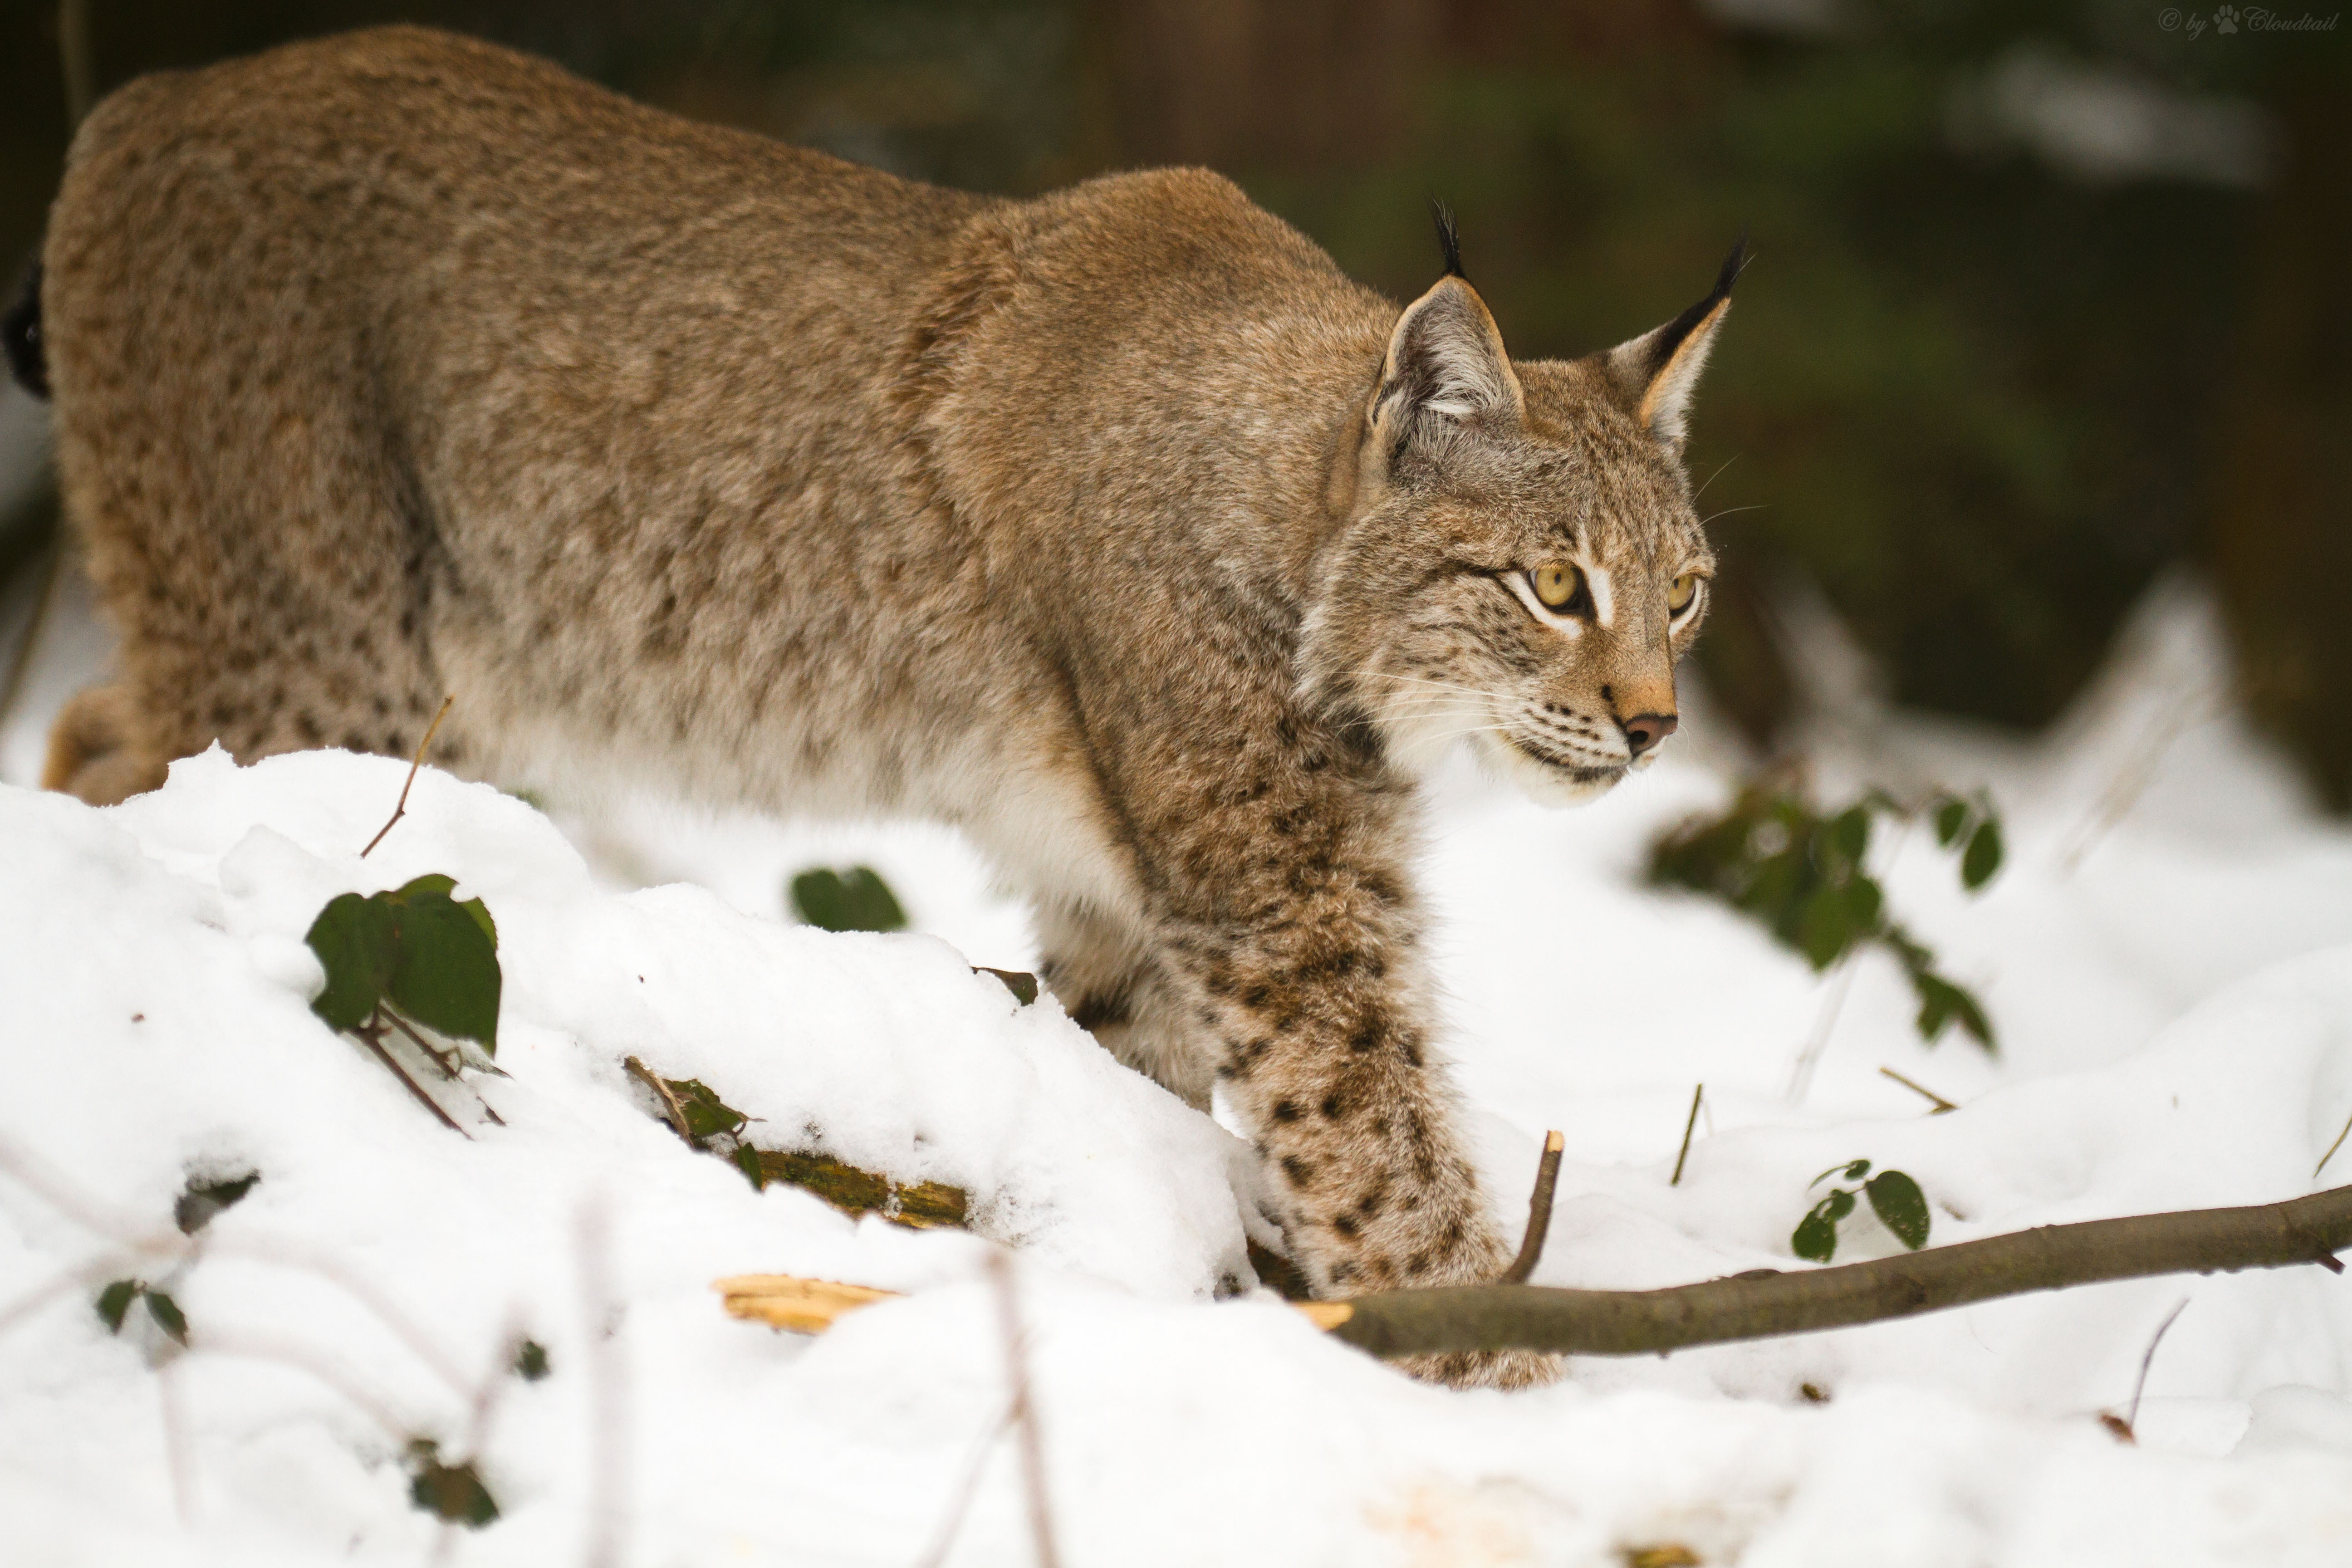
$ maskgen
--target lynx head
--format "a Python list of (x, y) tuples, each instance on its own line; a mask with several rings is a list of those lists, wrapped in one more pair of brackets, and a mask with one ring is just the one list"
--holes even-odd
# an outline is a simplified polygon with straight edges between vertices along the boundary
[(1687, 406), (1743, 261), (1744, 244), (1727, 260), (1711, 294), (1664, 325), (1608, 351), (1570, 362), (1511, 363), (1488, 310), (1460, 270), (1448, 216), (1439, 211), (1448, 271), (1397, 319), (1377, 384), (1364, 410), (1353, 470), (1334, 474), (1334, 494), (1345, 520), (1325, 548), (1301, 650), (1307, 689), (1368, 720), (1391, 756), (1423, 766), (1462, 735), (1537, 799), (1561, 805), (1591, 798), (1653, 758), (1677, 723), (1675, 668), (1706, 616), (1712, 563), (1680, 457)]

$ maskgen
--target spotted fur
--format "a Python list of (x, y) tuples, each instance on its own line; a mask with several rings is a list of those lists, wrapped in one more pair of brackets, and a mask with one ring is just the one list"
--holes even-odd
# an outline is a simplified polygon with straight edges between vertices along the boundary
[[(1550, 798), (1605, 789), (1634, 764), (1638, 726), (1674, 712), (1673, 668), (1704, 607), (1669, 624), (1667, 584), (1709, 563), (1658, 395), (1681, 399), (1721, 303), (1658, 353), (1516, 364), (1459, 266), (1405, 310), (1346, 279), (1318, 248), (1205, 171), (1130, 173), (1021, 203), (960, 195), (636, 107), (528, 58), (436, 33), (394, 28), (135, 83), (100, 106), (79, 136), (47, 239), (42, 299), (64, 490), (124, 640), (122, 684), (85, 696), (59, 727), (51, 778), (95, 801), (121, 797), (216, 739), (241, 758), (319, 744), (405, 754), (446, 691), (457, 697), (435, 760), (474, 775), (543, 787), (598, 770), (778, 812), (924, 814), (959, 826), (1034, 900), (1052, 990), (1108, 1048), (1198, 1107), (1221, 1093), (1258, 1145), (1300, 1269), (1324, 1293), (1492, 1279), (1507, 1247), (1454, 1128), (1414, 879), (1421, 768), (1458, 732)], [(1532, 605), (1522, 574), (1553, 559), (1607, 574), (1607, 626)], [(1490, 1355), (1424, 1363), (1432, 1376), (1510, 1384), (1547, 1374), (1541, 1358)]]

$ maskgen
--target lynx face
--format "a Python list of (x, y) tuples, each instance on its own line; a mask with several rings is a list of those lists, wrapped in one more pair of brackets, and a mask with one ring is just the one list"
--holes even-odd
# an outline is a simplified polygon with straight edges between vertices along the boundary
[(1608, 353), (1573, 362), (1510, 365), (1486, 310), (1465, 281), (1450, 275), (1402, 315), (1366, 421), (1351, 521), (1334, 546), (1306, 645), (1324, 683), (1347, 694), (1396, 757), (1424, 767), (1460, 737), (1539, 802), (1566, 805), (1592, 798), (1654, 758), (1678, 721), (1674, 669), (1705, 618), (1714, 559), (1701, 532), (1680, 460), (1684, 412), (1739, 261), (1736, 254), (1713, 296), (1667, 326)]

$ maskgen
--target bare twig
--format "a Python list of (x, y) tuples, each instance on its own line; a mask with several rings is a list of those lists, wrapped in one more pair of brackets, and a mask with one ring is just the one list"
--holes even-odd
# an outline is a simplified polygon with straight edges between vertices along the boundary
[(1889, 1067), (1882, 1065), (1878, 1069), (1881, 1075), (1924, 1097), (1932, 1102), (1931, 1115), (1947, 1113), (1959, 1109), (1958, 1105)]
[(463, 1063), (463, 1056), (454, 1049), (446, 1052), (430, 1044), (415, 1027), (394, 1012), (386, 1009), (380, 1012), (381, 1019), (400, 1031), (443, 1073), (446, 1081), (458, 1081), (458, 1068)]
[(61, 68), (69, 133), (78, 129), (95, 100), (94, 78), (86, 0), (58, 0), (58, 27)]
[(1014, 1409), (1010, 1404), (988, 1426), (972, 1446), (931, 1544), (917, 1568), (940, 1568), (951, 1549), (992, 1452), (1014, 1418)]
[(392, 816), (375, 836), (360, 853), (363, 859), (383, 838), (404, 815), (406, 800), (434, 737), (454, 701), (454, 695), (446, 697), (421, 742)]
[(1041, 1430), (1031, 1386), (1012, 1264), (1008, 1254), (999, 1249), (991, 1254), (988, 1264), (996, 1287), (1003, 1333), (1012, 1400), (1011, 1419), (1018, 1430), (1034, 1547), (1038, 1568), (1058, 1568), (1046, 1481)]
[(678, 1136), (691, 1147), (698, 1147), (692, 1134), (682, 1105), (659, 1075), (653, 1073), (635, 1054), (625, 1058), (624, 1068), (652, 1089), (662, 1104), (672, 1125)]
[(1563, 1133), (1555, 1129), (1547, 1133), (1530, 1200), (1528, 1222), (1517, 1258), (1500, 1278), (1505, 1283), (1522, 1283), (1528, 1279), (1538, 1263), (1547, 1238), (1564, 1144)]
[(2352, 1135), (2352, 1119), (2347, 1119), (2346, 1125), (2315, 1168), (2314, 1175), (2315, 1179), (2344, 1144), (2347, 1137)]
[(1851, 953), (1838, 961), (1837, 973), (1826, 994), (1812, 1035), (1795, 1061), (1786, 1099), (1790, 1105), (1801, 1104), (1808, 1094), (1816, 1068), (1826, 1048), (1852, 983), (1856, 968)]
[(205, 1353), (272, 1362), (299, 1370), (334, 1391), (373, 1420), (396, 1441), (404, 1441), (414, 1434), (416, 1426), (365, 1385), (354, 1379), (333, 1359), (309, 1347), (283, 1338), (249, 1336), (206, 1324), (192, 1335), (191, 1346)]
[(414, 1097), (429, 1110), (446, 1127), (469, 1139), (470, 1134), (417, 1084), (383, 1046), (383, 1038), (385, 1028), (383, 1011), (380, 1005), (367, 1023), (352, 1031), (405, 1087)]
[(178, 1357), (173, 1355), (156, 1368), (159, 1403), (167, 1464), (177, 1517), (184, 1529), (196, 1522), (195, 1481), (187, 1432), (183, 1393), (178, 1381)]
[(1696, 1085), (1688, 1117), (1669, 1185), (1678, 1185), (1683, 1172), (1702, 1104), (1704, 1088), (1703, 1081)]
[(2189, 1298), (2184, 1297), (2158, 1325), (2151, 1338), (2140, 1363), (2133, 1394), (2124, 1425), (2133, 1441), (2137, 1441), (2137, 1421), (2145, 1387), (2154, 1355), (2163, 1337), (2189, 1303)]
[(580, 1295), (588, 1366), (592, 1431), (592, 1497), (587, 1560), (590, 1568), (616, 1568), (622, 1558), (625, 1517), (628, 1410), (625, 1370), (620, 1362), (618, 1306), (614, 1298), (610, 1258), (610, 1216), (604, 1200), (593, 1197), (582, 1207), (577, 1227)]

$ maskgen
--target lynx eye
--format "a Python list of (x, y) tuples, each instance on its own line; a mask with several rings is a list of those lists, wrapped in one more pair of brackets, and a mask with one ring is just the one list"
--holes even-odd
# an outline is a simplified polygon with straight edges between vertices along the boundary
[(1562, 563), (1548, 563), (1533, 570), (1528, 575), (1538, 598), (1547, 608), (1565, 612), (1580, 609), (1591, 603), (1583, 571), (1573, 565)]
[(1671, 616), (1677, 617), (1690, 608), (1696, 598), (1700, 578), (1695, 574), (1684, 574), (1673, 581), (1668, 596), (1668, 606)]

